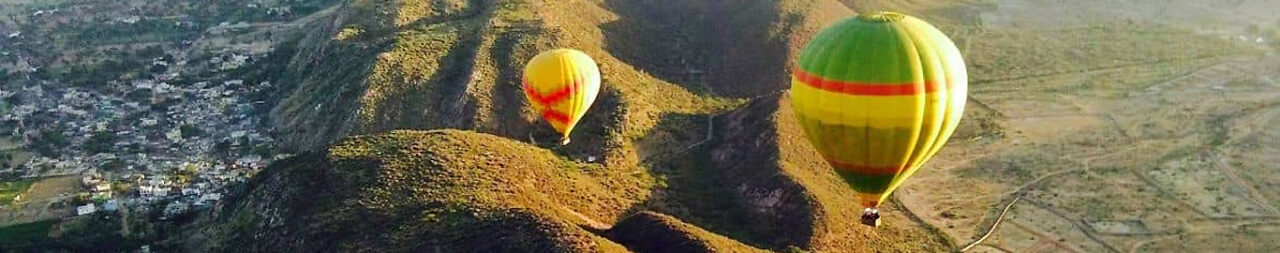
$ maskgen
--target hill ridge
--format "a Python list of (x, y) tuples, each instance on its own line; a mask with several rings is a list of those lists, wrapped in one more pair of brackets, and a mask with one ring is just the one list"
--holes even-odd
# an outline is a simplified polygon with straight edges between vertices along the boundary
[[(216, 225), (190, 226), (219, 236), (186, 244), (193, 249), (231, 250), (220, 245), (247, 244), (264, 233), (313, 239), (290, 242), (251, 242), (260, 251), (278, 243), (297, 250), (336, 248), (353, 250), (410, 251), (427, 246), (461, 250), (644, 251), (667, 249), (632, 241), (654, 231), (681, 233), (668, 239), (687, 242), (685, 250), (807, 249), (824, 251), (939, 249), (925, 232), (892, 225), (885, 236), (840, 220), (840, 210), (853, 202), (830, 197), (835, 177), (812, 177), (829, 169), (786, 149), (803, 149), (802, 135), (789, 129), (784, 91), (790, 76), (777, 62), (789, 62), (810, 33), (852, 12), (836, 1), (586, 1), (501, 1), (475, 0), (393, 1), (349, 0), (330, 19), (308, 27), (312, 32), (299, 43), (271, 119), (287, 148), (301, 153), (298, 158), (278, 162), (251, 185), (246, 198), (229, 201), (218, 214), (203, 219)], [(601, 95), (573, 135), (574, 143), (561, 147), (536, 146), (553, 133), (527, 107), (518, 86), (523, 59), (556, 47), (578, 48), (595, 58), (604, 74)], [(362, 236), (332, 229), (351, 227), (348, 220), (316, 206), (345, 206), (343, 210), (374, 216), (377, 224), (419, 228), (399, 231), (374, 225)], [(568, 178), (541, 178), (531, 187), (516, 175), (503, 175), (493, 167), (511, 169), (511, 164), (543, 164), (518, 173), (567, 173)], [(288, 178), (339, 177), (326, 173), (358, 173), (384, 178), (325, 186)], [(496, 228), (506, 234), (493, 238), (475, 234), (442, 232), (454, 226)], [(457, 239), (512, 240), (510, 248), (457, 244)], [(299, 199), (309, 189), (349, 193), (325, 200)], [(718, 155), (728, 153), (762, 159), (745, 167)], [(413, 219), (422, 212), (464, 221), (468, 224)], [(287, 213), (305, 218), (282, 224), (279, 210), (301, 208)], [(484, 198), (463, 200), (436, 194), (443, 190)], [(405, 235), (443, 239), (412, 244)], [(475, 174), (475, 178), (449, 177), (425, 172)], [(751, 137), (762, 141), (744, 147), (733, 140)], [(446, 210), (472, 210), (474, 215), (455, 216)], [(298, 224), (333, 228), (313, 231), (301, 229)], [(268, 221), (266, 227), (244, 227), (258, 220)], [(428, 181), (434, 184), (404, 182), (405, 177)]]

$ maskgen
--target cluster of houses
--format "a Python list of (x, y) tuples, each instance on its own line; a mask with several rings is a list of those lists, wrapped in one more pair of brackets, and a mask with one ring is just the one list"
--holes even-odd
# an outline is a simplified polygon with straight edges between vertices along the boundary
[[(138, 204), (158, 204), (163, 207), (161, 220), (188, 212), (213, 205), (222, 199), (225, 187), (230, 183), (242, 182), (248, 179), (246, 174), (222, 173), (224, 171), (200, 171), (185, 183), (166, 175), (149, 176), (138, 173), (126, 173), (113, 179), (105, 177), (96, 170), (91, 170), (84, 173), (82, 177), (82, 185), (88, 197), (88, 202), (76, 207), (76, 215), (88, 215), (100, 212), (116, 212), (123, 203)], [(122, 196), (115, 196), (113, 185), (130, 185), (133, 190)]]
[(119, 200), (113, 197), (112, 185), (110, 181), (105, 179), (99, 174), (95, 172), (90, 172), (82, 178), (82, 184), (89, 193), (91, 202), (76, 207), (76, 215), (89, 215), (100, 211), (111, 212), (117, 211), (119, 207)]
[[(168, 73), (128, 82), (110, 82), (107, 87), (86, 88), (61, 85), (52, 81), (37, 81), (30, 84), (0, 84), (0, 103), (6, 103), (0, 111), (0, 122), (5, 125), (4, 131), (27, 147), (39, 144), (47, 133), (56, 132), (67, 139), (66, 144), (58, 147), (56, 154), (37, 154), (18, 167), (0, 168), (0, 172), (29, 176), (84, 175), (83, 185), (92, 200), (76, 207), (76, 213), (82, 216), (104, 211), (114, 211), (122, 205), (161, 205), (167, 215), (176, 215), (221, 201), (226, 185), (246, 179), (275, 158), (249, 152), (271, 147), (274, 140), (261, 132), (260, 117), (254, 115), (254, 106), (262, 102), (248, 100), (249, 95), (270, 87), (271, 83), (248, 84), (241, 80), (230, 80), (175, 84), (170, 82), (177, 76), (177, 68), (171, 68)], [(248, 56), (229, 54), (212, 58), (210, 62), (215, 69), (232, 69), (241, 67), (249, 60)], [(186, 63), (156, 59), (152, 64), (180, 66)], [(93, 138), (104, 133), (112, 138)]]
[[(134, 8), (129, 14), (95, 10), (96, 4), (74, 4), (56, 9), (28, 9), (17, 16), (32, 16), (28, 23), (53, 22), (32, 29), (0, 26), (0, 75), (18, 82), (0, 82), (0, 139), (22, 144), (20, 151), (29, 151), (11, 161), (18, 166), (0, 166), (0, 174), (33, 177), (79, 175), (81, 187), (73, 200), (74, 214), (86, 216), (113, 212), (160, 213), (159, 219), (166, 219), (213, 205), (222, 200), (230, 186), (246, 180), (267, 164), (283, 157), (269, 154), (273, 139), (261, 131), (261, 118), (253, 113), (262, 102), (249, 99), (250, 95), (271, 87), (270, 83), (249, 83), (239, 80), (211, 80), (193, 83), (179, 80), (192, 72), (235, 70), (247, 65), (259, 51), (232, 49), (213, 53), (219, 55), (209, 58), (188, 58), (188, 49), (205, 41), (218, 41), (219, 33), (243, 39), (261, 40), (254, 36), (241, 36), (239, 31), (259, 30), (261, 26), (244, 22), (224, 23), (215, 29), (205, 29), (208, 14), (221, 15), (225, 8), (212, 12), (194, 12), (189, 15), (161, 16)], [(143, 62), (146, 72), (127, 81), (121, 79), (135, 74), (107, 74), (91, 77), (109, 81), (78, 87), (67, 84), (78, 80), (42, 80), (47, 77), (56, 79), (66, 68), (58, 69), (42, 64), (55, 62), (46, 57), (58, 53), (40, 51), (58, 48), (40, 46), (50, 33), (43, 32), (65, 23), (91, 21), (91, 27), (149, 27), (166, 21), (185, 31), (204, 31), (199, 39), (191, 38), (175, 43), (160, 42), (168, 56)], [(264, 6), (249, 2), (247, 7), (273, 15), (285, 15), (293, 12), (288, 3), (281, 6)], [(61, 138), (53, 151), (48, 149), (52, 134)], [(86, 61), (91, 60), (78, 56), (68, 61)], [(150, 246), (142, 246), (140, 252), (150, 252)], [(218, 46), (202, 47), (207, 51)]]

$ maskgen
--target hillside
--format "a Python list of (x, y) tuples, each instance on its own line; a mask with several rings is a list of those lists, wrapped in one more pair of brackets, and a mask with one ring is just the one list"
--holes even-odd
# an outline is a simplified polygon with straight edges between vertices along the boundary
[[(300, 250), (333, 248), (402, 251), (434, 247), (462, 251), (553, 249), (557, 251), (747, 251), (912, 252), (954, 250), (989, 234), (975, 249), (990, 251), (1063, 251), (1094, 252), (1151, 249), (1219, 248), (1233, 245), (1190, 245), (1276, 232), (1276, 196), (1265, 188), (1279, 181), (1265, 152), (1280, 148), (1268, 140), (1277, 114), (1275, 28), (1244, 17), (1221, 16), (1193, 22), (1147, 11), (1116, 15), (1118, 10), (1145, 10), (1166, 4), (1156, 1), (1077, 3), (1083, 12), (1064, 15), (1027, 1), (746, 1), (647, 0), (541, 1), (350, 1), (328, 18), (309, 26), (282, 78), (271, 121), (284, 146), (303, 155), (278, 164), (248, 188), (249, 197), (230, 202), (203, 222), (218, 224), (277, 224), (266, 227), (193, 227), (187, 247), (219, 249), (254, 238), (302, 237), (304, 241), (249, 242), (259, 249), (276, 246)], [(971, 79), (966, 116), (946, 149), (891, 198), (884, 226), (873, 230), (855, 223), (858, 208), (850, 191), (815, 154), (795, 124), (786, 93), (789, 65), (802, 44), (824, 25), (862, 10), (894, 9), (929, 20), (954, 39), (966, 57)], [(552, 133), (528, 108), (517, 87), (522, 63), (537, 52), (558, 47), (578, 48), (596, 59), (604, 76), (602, 94), (565, 147), (549, 147)], [(328, 212), (334, 206), (378, 215), (378, 225), (351, 232), (351, 217)], [(363, 173), (413, 181), (344, 181), (326, 171)], [(1216, 5), (1182, 4), (1159, 10), (1173, 16), (1198, 15)], [(442, 207), (422, 203), (447, 203), (475, 214), (436, 221)], [(1259, 16), (1257, 0), (1222, 7)], [(456, 244), (459, 240), (484, 238), (513, 248)], [(400, 176), (420, 170), (468, 177)], [(519, 175), (553, 175), (529, 187)], [(1066, 20), (1060, 23), (1026, 22), (1045, 14)], [(387, 207), (353, 192), (378, 192)], [(313, 172), (331, 179), (331, 184), (309, 184)], [(369, 145), (388, 147), (381, 152), (351, 153)], [(298, 197), (314, 192), (345, 194), (322, 198)], [(463, 201), (441, 192), (487, 197)], [(528, 164), (509, 175), (503, 164)], [(494, 231), (500, 234), (440, 231)], [(407, 238), (441, 238), (425, 242)]]
[[(282, 84), (270, 119), (285, 147), (300, 155), (275, 164), (250, 184), (245, 197), (232, 200), (188, 229), (172, 246), (227, 251), (239, 248), (304, 251), (333, 248), (366, 251), (416, 251), (436, 248), (463, 251), (547, 251), (738, 252), (748, 249), (842, 251), (938, 251), (952, 244), (899, 211), (890, 213), (887, 226), (876, 231), (854, 224), (856, 204), (845, 197), (853, 194), (814, 157), (804, 154), (807, 144), (790, 117), (782, 91), (790, 85), (786, 64), (809, 37), (825, 24), (853, 14), (847, 4), (834, 1), (451, 1), (447, 0), (391, 2), (354, 0), (345, 2), (331, 18), (308, 26), (309, 34), (290, 49), (297, 51), (278, 83)], [(518, 86), (523, 61), (543, 49), (575, 47), (597, 59), (603, 75), (603, 93), (565, 147), (546, 147), (551, 132), (527, 107)], [(395, 129), (443, 129), (467, 130), (400, 131)], [(477, 245), (460, 243), (473, 240), (496, 242)]]
[[(589, 175), (603, 167), (565, 160), (544, 149), (491, 135), (452, 130), (427, 131), (399, 131), (344, 140), (325, 153), (308, 153), (277, 164), (252, 181), (249, 194), (216, 211), (206, 227), (187, 240), (186, 250), (250, 251), (404, 251), (417, 252), (444, 249), (451, 251), (625, 252), (627, 247), (649, 248), (653, 242), (642, 240), (611, 241), (607, 237), (634, 238), (629, 229), (618, 231), (603, 231), (610, 226), (599, 221), (611, 222), (638, 204), (636, 197), (622, 191), (624, 184), (634, 184), (634, 178), (600, 178)], [(677, 241), (710, 242), (703, 248), (736, 251), (750, 247), (704, 232), (671, 218), (631, 218), (620, 226), (649, 232), (686, 231)]]
[[(809, 248), (820, 250), (938, 251), (943, 246), (902, 216), (890, 216), (890, 225), (875, 233), (853, 223), (846, 211), (831, 211), (845, 209), (854, 203), (831, 194), (848, 194), (834, 178), (808, 179), (814, 172), (787, 166), (774, 179), (793, 186), (762, 191), (776, 196), (759, 196), (759, 188), (778, 187), (768, 180), (741, 187), (724, 197), (738, 198), (749, 205), (730, 207), (765, 222), (797, 221), (774, 227), (762, 222), (743, 229), (751, 236), (725, 237), (674, 217), (641, 209), (672, 209), (652, 204), (666, 199), (648, 199), (626, 192), (638, 177), (614, 178), (598, 175), (603, 166), (565, 160), (549, 150), (492, 135), (456, 130), (428, 131), (400, 131), (345, 139), (325, 152), (309, 152), (273, 165), (248, 185), (248, 193), (230, 201), (191, 226), (186, 235), (164, 246), (199, 251), (321, 251), (332, 249), (347, 251), (418, 251), (444, 249), (451, 251), (625, 252), (631, 250), (643, 252), (760, 251), (749, 244), (767, 245), (773, 248)], [(802, 207), (809, 212), (767, 211), (782, 207)], [(719, 225), (726, 221), (707, 216), (692, 217)], [(737, 170), (778, 170), (772, 166), (761, 168), (731, 168)], [(758, 109), (777, 102), (768, 102), (748, 107)], [(785, 125), (793, 131), (795, 122), (783, 121)], [(785, 197), (790, 194), (815, 196)]]

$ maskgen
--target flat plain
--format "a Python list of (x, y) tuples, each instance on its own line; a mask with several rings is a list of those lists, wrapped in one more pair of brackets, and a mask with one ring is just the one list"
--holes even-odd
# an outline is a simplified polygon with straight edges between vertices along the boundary
[(1280, 194), (1276, 190), (1280, 185), (1280, 106), (1280, 61), (1274, 46), (1280, 22), (1268, 13), (1280, 7), (1280, 3), (1265, 1), (1047, 1), (1025, 0), (977, 4), (978, 18), (953, 30), (968, 59), (971, 79), (968, 124), (981, 123), (956, 138), (927, 168), (899, 191), (897, 198), (924, 220), (964, 246), (991, 231), (989, 238), (973, 248), (977, 252), (1059, 252), (1276, 251), (1280, 244), (1258, 238), (1276, 238), (1280, 229)]

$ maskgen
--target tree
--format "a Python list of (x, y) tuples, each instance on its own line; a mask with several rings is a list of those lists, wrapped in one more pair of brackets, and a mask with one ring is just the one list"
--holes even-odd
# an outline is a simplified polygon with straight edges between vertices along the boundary
[(219, 155), (226, 155), (230, 150), (231, 146), (231, 142), (228, 140), (223, 140), (216, 143), (213, 148), (214, 152)]
[(106, 153), (111, 151), (118, 138), (114, 132), (106, 131), (99, 131), (92, 134), (92, 135), (85, 143), (83, 148), (90, 153)]
[(187, 138), (196, 137), (204, 135), (204, 131), (198, 127), (192, 124), (185, 124), (180, 127), (180, 131), (183, 138)]
[(0, 153), (0, 168), (7, 167), (9, 167), (7, 165), (11, 162), (12, 158), (12, 154), (6, 152), (4, 153)]
[(117, 171), (125, 167), (125, 164), (121, 161), (117, 159), (113, 159), (104, 162), (98, 166), (102, 169), (109, 171)]
[(169, 69), (167, 65), (157, 64), (152, 64), (149, 69), (148, 71), (151, 73), (156, 74), (160, 74), (165, 72)]
[(145, 101), (149, 100), (153, 96), (153, 92), (149, 89), (137, 89), (126, 94), (126, 98), (137, 101)]
[(51, 131), (46, 131), (41, 133), (37, 140), (33, 142), (33, 150), (42, 155), (50, 157), (57, 157), (60, 153), (60, 148), (67, 146), (70, 142), (62, 132), (57, 130), (53, 130)]

